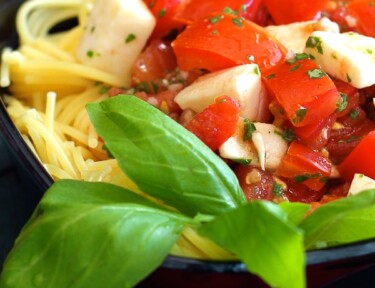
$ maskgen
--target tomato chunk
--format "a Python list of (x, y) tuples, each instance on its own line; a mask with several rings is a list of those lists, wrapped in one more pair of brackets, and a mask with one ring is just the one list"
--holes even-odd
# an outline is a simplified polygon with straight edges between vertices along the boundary
[(330, 161), (319, 152), (308, 147), (296, 141), (293, 141), (290, 146), (287, 153), (281, 161), (277, 171), (280, 176), (292, 179), (298, 183), (302, 183), (306, 186), (315, 191), (321, 190), (325, 184), (326, 177), (330, 176), (332, 165)]
[(338, 103), (342, 101), (340, 95), (337, 90), (334, 83), (326, 73), (322, 71), (316, 63), (309, 59), (304, 59), (291, 63), (288, 61), (276, 66), (268, 68), (263, 74), (263, 79), (269, 91), (275, 98), (283, 109), (289, 121), (295, 126), (299, 127), (318, 123), (332, 114), (336, 111)]
[(349, 1), (347, 8), (347, 12), (350, 17), (354, 18), (355, 28), (358, 32), (371, 37), (375, 37), (375, 8), (374, 1), (370, 0), (356, 0), (354, 1)]
[(325, 11), (330, 1), (328, 0), (300, 1), (302, 0), (289, 0), (282, 3), (278, 0), (265, 0), (263, 1), (276, 24), (286, 24), (294, 22), (304, 21), (317, 19), (321, 18), (322, 11)]
[(240, 108), (239, 104), (235, 100), (228, 96), (221, 96), (216, 99), (214, 103), (209, 106), (199, 113), (191, 120), (187, 123), (186, 128), (196, 135), (199, 138), (210, 148), (215, 151), (231, 136), (236, 132), (237, 124), (239, 118)]
[(176, 56), (179, 69), (187, 71), (197, 69), (205, 69), (209, 71), (214, 71), (235, 66), (240, 64), (257, 63), (260, 69), (274, 65), (284, 60), (287, 50), (261, 27), (236, 15), (228, 14), (221, 14), (200, 20), (190, 25), (171, 43)]
[(371, 178), (375, 179), (375, 155), (374, 151), (375, 143), (375, 130), (364, 137), (354, 149), (338, 167), (342, 177), (347, 181), (351, 181), (355, 173), (361, 173)]
[(167, 36), (172, 33), (181, 30), (185, 25), (174, 18), (176, 14), (180, 9), (183, 9), (185, 0), (143, 0), (157, 20), (155, 28), (151, 37), (153, 39), (161, 38)]
[(230, 8), (244, 18), (252, 21), (256, 19), (258, 9), (262, 1), (260, 0), (224, 0), (220, 1), (214, 0), (191, 0), (186, 3), (184, 8), (176, 15), (176, 18), (185, 23), (190, 24), (198, 20), (200, 20), (214, 13), (222, 13), (226, 9)]

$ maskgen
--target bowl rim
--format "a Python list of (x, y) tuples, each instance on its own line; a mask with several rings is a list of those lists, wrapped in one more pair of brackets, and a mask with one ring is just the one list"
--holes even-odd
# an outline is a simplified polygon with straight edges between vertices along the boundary
[[(26, 170), (39, 188), (40, 198), (44, 193), (53, 183), (53, 179), (36, 156), (23, 139), (21, 134), (13, 122), (6, 108), (3, 98), (6, 95), (10, 95), (6, 89), (0, 89), (0, 136), (2, 135), (6, 143), (9, 147), (16, 161), (23, 165)], [(375, 260), (375, 238), (332, 247), (306, 251), (306, 267), (311, 267), (317, 265), (328, 265), (345, 261), (345, 263), (352, 262), (367, 258)], [(169, 255), (160, 267), (174, 269), (185, 269), (193, 271), (210, 272), (224, 272), (249, 273), (245, 266), (241, 261), (229, 261), (205, 260)], [(22, 0), (14, 1), (0, 1), (0, 14), (9, 16), (9, 12), (16, 10), (23, 1)]]

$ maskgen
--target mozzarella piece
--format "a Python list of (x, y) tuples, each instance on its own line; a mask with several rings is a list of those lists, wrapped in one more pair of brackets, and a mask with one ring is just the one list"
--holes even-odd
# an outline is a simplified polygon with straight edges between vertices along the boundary
[(314, 21), (297, 22), (285, 25), (271, 25), (264, 28), (269, 33), (274, 37), (287, 48), (295, 53), (302, 53), (304, 49), (306, 41), (313, 31), (329, 31), (339, 33), (339, 27), (337, 23), (333, 22), (327, 18), (322, 18), (322, 19)]
[(351, 185), (349, 189), (348, 196), (355, 195), (365, 190), (370, 189), (375, 189), (375, 180), (364, 175), (365, 174), (360, 174), (358, 173), (354, 175)]
[(176, 95), (175, 101), (183, 110), (190, 109), (198, 113), (214, 102), (217, 97), (225, 95), (229, 96), (236, 100), (240, 105), (240, 115), (253, 121), (266, 121), (269, 116), (268, 106), (269, 102), (263, 85), (262, 84), (260, 72), (256, 64), (247, 64), (230, 68), (207, 74), (198, 78), (195, 82), (185, 88)]
[(342, 33), (337, 33), (317, 31), (311, 34), (304, 50), (305, 53), (313, 55), (316, 61), (322, 68), (326, 72), (332, 76), (348, 83), (357, 88), (364, 88), (375, 84), (375, 56), (375, 38), (364, 36), (360, 34), (352, 32)]
[(97, 0), (94, 5), (90, 13), (82, 39), (77, 48), (77, 57), (81, 63), (93, 67), (115, 74), (123, 78), (124, 86), (129, 86), (131, 78), (130, 73), (133, 66), (137, 58), (145, 45), (155, 26), (156, 20), (142, 0)]
[(256, 130), (253, 132), (252, 141), (243, 141), (244, 130), (243, 121), (239, 121), (237, 132), (219, 147), (219, 153), (221, 157), (234, 160), (250, 160), (252, 165), (259, 166), (264, 170), (275, 171), (279, 165), (282, 158), (286, 153), (288, 148), (288, 142), (281, 137), (282, 131), (272, 124), (264, 123), (254, 123)]

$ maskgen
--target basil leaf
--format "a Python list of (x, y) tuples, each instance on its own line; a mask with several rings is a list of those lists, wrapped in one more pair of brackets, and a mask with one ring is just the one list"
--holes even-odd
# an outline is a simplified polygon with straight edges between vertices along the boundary
[(308, 204), (296, 202), (290, 202), (287, 201), (279, 203), (279, 207), (287, 214), (289, 220), (296, 225), (299, 225), (305, 218), (306, 214), (310, 208), (310, 205)]
[(138, 186), (142, 191), (162, 200), (167, 204), (176, 208), (185, 214), (193, 216), (198, 213), (214, 215), (246, 203), (246, 199), (232, 170), (213, 152), (196, 137), (176, 122), (154, 107), (134, 96), (119, 95), (99, 103), (91, 103), (86, 106), (94, 127), (104, 140), (106, 146), (118, 161), (121, 168)]
[[(61, 181), (54, 183), (47, 193), (46, 202), (42, 199), (40, 206), (28, 224), (22, 231), (6, 261), (0, 282), (0, 287), (41, 287), (45, 288), (74, 287), (133, 287), (161, 264), (178, 238), (183, 227), (190, 219), (172, 212), (145, 206), (145, 200), (139, 198), (132, 192), (109, 184), (77, 182), (76, 183)], [(70, 204), (69, 198), (75, 193), (84, 197), (72, 197)], [(132, 202), (126, 202), (128, 197)], [(68, 190), (69, 196), (64, 195)]]
[(368, 190), (352, 196), (331, 202), (319, 207), (302, 222), (300, 226), (305, 232), (305, 243), (306, 249), (329, 246), (351, 242), (357, 240), (363, 240), (367, 238), (375, 237), (375, 219), (371, 216), (375, 214), (375, 190)]
[(304, 287), (305, 283), (305, 254), (303, 244), (303, 236), (300, 230), (292, 223), (288, 221), (288, 217), (279, 206), (273, 203), (262, 201), (255, 201), (218, 216), (212, 221), (202, 225), (199, 229), (199, 233), (215, 242), (236, 255), (241, 259), (249, 271), (260, 276), (265, 281), (272, 286), (281, 287)]

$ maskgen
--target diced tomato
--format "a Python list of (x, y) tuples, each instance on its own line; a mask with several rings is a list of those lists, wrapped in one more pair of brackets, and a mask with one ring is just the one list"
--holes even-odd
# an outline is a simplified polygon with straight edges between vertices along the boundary
[(308, 147), (294, 140), (291, 144), (286, 154), (281, 161), (277, 171), (280, 176), (293, 179), (296, 183), (302, 183), (306, 186), (315, 191), (321, 190), (325, 184), (325, 180), (330, 174), (332, 165), (330, 161), (319, 152)]
[(216, 99), (214, 103), (209, 106), (199, 113), (191, 120), (187, 123), (186, 128), (196, 135), (199, 138), (209, 147), (214, 151), (218, 149), (225, 141), (235, 133), (237, 127), (237, 123), (239, 118), (240, 108), (239, 104), (233, 99), (227, 96), (221, 96)]
[(328, 117), (321, 120), (316, 124), (307, 125), (302, 127), (294, 127), (294, 131), (296, 135), (300, 142), (314, 149), (319, 150), (323, 149), (326, 145), (330, 136), (330, 133), (336, 119), (336, 115), (332, 115)]
[(235, 169), (235, 173), (239, 181), (241, 187), (248, 201), (255, 200), (267, 200), (271, 201), (278, 196), (273, 191), (274, 183), (275, 181), (272, 175), (254, 166), (248, 165), (240, 165)]
[(261, 0), (223, 0), (219, 1), (215, 0), (191, 0), (187, 2), (184, 8), (180, 10), (176, 17), (178, 19), (182, 22), (187, 24), (191, 24), (196, 21), (202, 19), (215, 13), (218, 14), (222, 13), (225, 9), (229, 8), (231, 9), (240, 16), (248, 20), (253, 21), (255, 20), (257, 15), (257, 11), (261, 3)]
[(326, 10), (329, 4), (330, 0), (316, 0), (312, 1), (290, 0), (282, 2), (278, 0), (263, 0), (269, 12), (277, 25), (286, 24), (294, 22), (305, 21), (317, 19), (321, 18), (322, 12)]
[(176, 56), (179, 68), (186, 71), (197, 69), (205, 69), (209, 71), (214, 71), (242, 64), (257, 63), (260, 69), (275, 65), (285, 59), (287, 50), (261, 27), (236, 15), (228, 14), (220, 14), (197, 21), (188, 27), (171, 43)]
[(304, 59), (291, 63), (288, 61), (266, 69), (263, 74), (263, 79), (269, 91), (282, 107), (287, 117), (292, 124), (297, 127), (315, 124), (328, 117), (336, 111), (337, 105), (342, 100), (333, 82), (327, 74), (323, 72), (315, 62), (309, 59)]
[(342, 177), (347, 181), (351, 181), (355, 173), (361, 173), (371, 178), (375, 179), (375, 155), (374, 151), (375, 143), (375, 130), (364, 137), (354, 149), (338, 167)]
[(375, 37), (375, 5), (374, 1), (370, 0), (354, 0), (349, 2), (347, 6), (347, 14), (352, 18), (348, 21), (352, 21), (355, 26), (354, 26), (357, 31), (363, 34), (371, 37)]
[(286, 191), (284, 193), (288, 200), (292, 202), (298, 202), (309, 203), (313, 202), (318, 201), (321, 199), (325, 191), (324, 189), (316, 190), (311, 189), (302, 183), (298, 183), (291, 179), (282, 179), (284, 180), (287, 187)]
[(155, 40), (150, 42), (150, 43), (139, 56), (132, 70), (132, 80), (134, 84), (138, 84), (144, 82), (150, 83), (155, 82), (163, 78), (171, 71), (177, 67), (177, 63), (172, 49), (170, 45), (170, 42), (161, 40)]
[(186, 1), (187, 0), (143, 0), (157, 20), (155, 28), (151, 37), (153, 39), (157, 39), (168, 36), (172, 33), (182, 30), (184, 24), (176, 20), (175, 16), (181, 8), (182, 10)]

